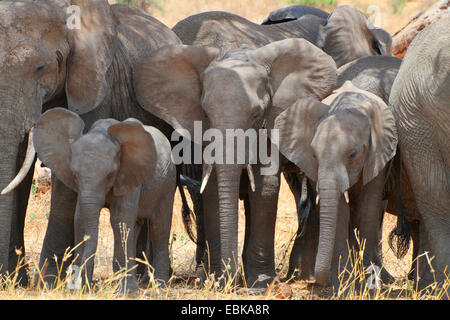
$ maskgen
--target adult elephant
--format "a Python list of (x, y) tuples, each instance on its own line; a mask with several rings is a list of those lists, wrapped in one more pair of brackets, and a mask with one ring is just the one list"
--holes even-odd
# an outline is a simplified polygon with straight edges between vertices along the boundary
[[(382, 29), (373, 28), (368, 19), (359, 11), (349, 6), (342, 6), (334, 11), (328, 20), (311, 16), (281, 25), (261, 26), (253, 23), (239, 16), (224, 12), (211, 12), (203, 13), (186, 18), (175, 25), (173, 30), (186, 45), (202, 45), (218, 48), (223, 56), (228, 50), (238, 48), (244, 45), (256, 48), (281, 39), (290, 38), (303, 38), (330, 52), (337, 65), (342, 64), (362, 56), (377, 54), (390, 54), (391, 40), (390, 35)], [(272, 191), (271, 196), (267, 192), (265, 201), (251, 200), (248, 194), (245, 184), (248, 180), (244, 179), (241, 195), (246, 208), (246, 234), (243, 258), (245, 264), (248, 242), (253, 236), (259, 244), (259, 248), (251, 249), (260, 251), (259, 258), (247, 258), (256, 262), (259, 274), (273, 275), (273, 240), (270, 235), (274, 233), (270, 230), (264, 234), (259, 232), (255, 235), (250, 235), (248, 231), (253, 227), (249, 226), (263, 220), (262, 216), (268, 223), (268, 230), (274, 229), (277, 197), (277, 191)], [(251, 222), (249, 210), (255, 210), (261, 213), (259, 220)], [(218, 204), (209, 200), (205, 210), (216, 211)], [(268, 186), (267, 190), (274, 190), (278, 188), (277, 182), (267, 182)], [(270, 277), (260, 277), (265, 280), (256, 285), (264, 286)], [(235, 128), (239, 128), (239, 124), (236, 123)], [(207, 247), (199, 243), (201, 247)]]
[(326, 20), (329, 16), (329, 13), (321, 9), (310, 6), (299, 5), (295, 5), (284, 8), (279, 9), (272, 11), (269, 15), (261, 24), (266, 25), (282, 23), (287, 22), (298, 19), (306, 15), (313, 15)]
[(220, 48), (222, 52), (245, 45), (253, 47), (259, 47), (268, 43), (288, 38), (304, 38), (322, 49), (335, 60), (337, 67), (361, 57), (372, 55), (391, 55), (392, 39), (389, 33), (383, 29), (374, 27), (368, 18), (360, 11), (350, 6), (340, 6), (333, 11), (327, 19), (311, 15), (307, 15), (297, 20), (281, 24), (267, 25), (259, 25), (235, 14), (224, 12), (206, 12), (191, 16), (179, 22), (172, 28), (185, 45), (205, 45)]
[(420, 219), (419, 228), (419, 256), (427, 253), (429, 258), (434, 257), (431, 261), (432, 269), (426, 257), (420, 257), (418, 264), (418, 273), (416, 277), (421, 288), (435, 280), (440, 281), (445, 279), (444, 271), (450, 266), (450, 195), (450, 55), (448, 47), (448, 40), (450, 36), (450, 18), (444, 18), (431, 24), (421, 31), (412, 42), (408, 49), (392, 88), (389, 102), (393, 109), (399, 135), (400, 152), (403, 164), (407, 172), (416, 201)]
[[(274, 42), (256, 49), (244, 48), (229, 50), (223, 56), (217, 48), (198, 46), (168, 46), (157, 51), (135, 68), (134, 79), (138, 101), (146, 110), (159, 116), (177, 129), (184, 129), (183, 134), (190, 138), (194, 136), (194, 121), (201, 121), (203, 129), (215, 129), (225, 138), (229, 129), (240, 129), (245, 132), (271, 127), (275, 116), (299, 98), (307, 96), (323, 98), (334, 89), (336, 82), (336, 69), (334, 61), (320, 49), (303, 39), (288, 39)], [(261, 162), (252, 165), (249, 160), (249, 150), (237, 150), (235, 143), (226, 138), (226, 149), (222, 150), (223, 159), (213, 163), (203, 163), (203, 196), (205, 236), (209, 251), (207, 271), (214, 272), (218, 276), (227, 270), (233, 277), (239, 265), (238, 244), (238, 203), (240, 191), (249, 192), (246, 204), (252, 210), (246, 210), (246, 229), (243, 260), (248, 286), (264, 286), (275, 276), (274, 259), (274, 236), (276, 211), (280, 180), (280, 172), (277, 166), (271, 174), (263, 175)], [(246, 156), (243, 164), (223, 160), (238, 153)], [(243, 170), (247, 170), (247, 174), (242, 176)]]
[[(94, 121), (100, 118), (114, 118), (118, 120), (134, 117), (146, 124), (153, 125), (165, 132), (171, 131), (169, 126), (141, 108), (136, 101), (131, 79), (132, 69), (136, 61), (161, 46), (181, 43), (176, 35), (164, 25), (135, 7), (124, 5), (109, 5), (106, 0), (80, 0), (64, 1), (45, 0), (20, 2), (0, 1), (0, 65), (0, 106), (2, 113), (0, 124), (1, 137), (0, 144), (1, 153), (0, 158), (0, 188), (5, 188), (0, 198), (0, 264), (3, 272), (15, 270), (17, 259), (14, 248), (24, 248), (23, 231), (26, 206), (31, 184), (32, 172), (26, 173), (33, 162), (35, 152), (26, 152), (26, 147), (30, 139), (29, 132), (43, 111), (54, 106), (62, 106), (82, 116), (88, 130)], [(51, 212), (39, 264), (48, 275), (55, 275), (59, 272), (54, 259), (55, 254), (60, 264), (66, 248), (74, 245), (73, 222), (77, 195), (53, 176), (52, 185)], [(79, 28), (71, 28), (72, 19), (77, 19), (76, 12), (66, 16), (69, 5), (77, 5), (81, 12)], [(25, 157), (25, 166), (11, 185), (7, 186), (15, 176)], [(26, 271), (22, 268), (20, 278), (26, 283)], [(24, 177), (25, 182), (11, 192)]]

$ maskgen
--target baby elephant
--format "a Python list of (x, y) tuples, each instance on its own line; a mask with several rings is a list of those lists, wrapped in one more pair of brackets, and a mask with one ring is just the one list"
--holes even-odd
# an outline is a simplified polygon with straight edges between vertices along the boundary
[[(104, 207), (110, 208), (110, 219), (114, 235), (114, 272), (125, 267), (131, 269), (136, 262), (128, 258), (136, 258), (136, 241), (143, 223), (147, 219), (149, 239), (151, 243), (155, 279), (166, 283), (169, 279), (169, 258), (168, 245), (172, 216), (173, 200), (176, 187), (176, 169), (171, 160), (171, 146), (166, 137), (156, 128), (145, 126), (137, 120), (131, 118), (122, 122), (112, 119), (104, 119), (96, 121), (87, 133), (83, 134), (84, 122), (77, 114), (62, 108), (55, 108), (44, 113), (34, 128), (33, 142), (38, 155), (42, 162), (52, 170), (56, 177), (78, 194), (75, 218), (75, 244), (86, 241), (75, 250), (77, 258), (73, 267), (72, 288), (81, 288), (81, 279), (91, 284), (94, 265), (94, 255), (96, 251), (100, 210)], [(123, 281), (123, 289), (129, 292), (137, 291), (136, 267), (132, 269), (130, 277)]]
[[(316, 282), (323, 285), (331, 283), (336, 288), (339, 284), (338, 274), (347, 261), (349, 252), (347, 244), (356, 249), (360, 249), (360, 244), (353, 231), (358, 230), (360, 240), (365, 240), (364, 263), (368, 268), (372, 263), (381, 269), (381, 259), (379, 250), (381, 216), (384, 211), (383, 192), (390, 163), (395, 154), (397, 145), (397, 133), (393, 113), (383, 100), (370, 92), (359, 89), (348, 80), (343, 86), (321, 102), (311, 98), (300, 99), (277, 117), (274, 124), (279, 131), (281, 153), (298, 166), (314, 183), (319, 196), (319, 226), (314, 272)], [(309, 230), (314, 228), (308, 223)], [(374, 266), (372, 270), (379, 271)]]

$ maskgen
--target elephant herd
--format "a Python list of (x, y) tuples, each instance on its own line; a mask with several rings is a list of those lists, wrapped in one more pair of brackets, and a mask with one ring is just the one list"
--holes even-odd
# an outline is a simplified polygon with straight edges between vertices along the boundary
[[(422, 286), (445, 280), (450, 262), (450, 50), (450, 18), (444, 18), (424, 28), (412, 42), (403, 60), (392, 56), (392, 39), (388, 32), (373, 25), (362, 12), (350, 6), (339, 6), (330, 13), (315, 8), (296, 6), (275, 11), (260, 25), (228, 12), (205, 12), (185, 18), (171, 29), (134, 6), (119, 4), (110, 5), (107, 0), (0, 1), (0, 190), (0, 273), (13, 273), (18, 260), (16, 248), (24, 248), (24, 223), (36, 155), (53, 171), (50, 215), (39, 262), (45, 282), (51, 286), (62, 272), (58, 266), (67, 248), (78, 245), (72, 267), (72, 277), (82, 276), (82, 281), (92, 281), (100, 209), (108, 206), (114, 235), (114, 269), (135, 264), (133, 258), (145, 250), (154, 269), (154, 278), (164, 286), (171, 276), (168, 247), (174, 197), (177, 186), (185, 200), (183, 185), (187, 186), (193, 200), (197, 227), (197, 266), (204, 280), (207, 274), (242, 273), (248, 287), (264, 288), (275, 279), (274, 244), (278, 197), (282, 173), (297, 202), (299, 229), (290, 257), (288, 275), (338, 287), (339, 272), (362, 238), (365, 242), (364, 266), (378, 265), (384, 283), (393, 279), (383, 267), (380, 246), (384, 211), (398, 215), (398, 255), (413, 238), (415, 259), (410, 275)], [(201, 123), (203, 130), (213, 129), (225, 136), (228, 130), (268, 130), (263, 142), (281, 159), (275, 173), (264, 174), (265, 162), (248, 162), (248, 150), (243, 150), (245, 163), (173, 163), (173, 132), (189, 137), (195, 136), (195, 123)], [(241, 255), (238, 250), (238, 199), (245, 201), (245, 239)], [(69, 6), (80, 7), (80, 28), (70, 28), (66, 22)], [(132, 292), (138, 289), (139, 268), (133, 270), (125, 289)], [(29, 283), (26, 269), (18, 269), (21, 285)], [(129, 231), (126, 249), (122, 245), (125, 228)], [(223, 153), (237, 154), (239, 150), (226, 148)]]

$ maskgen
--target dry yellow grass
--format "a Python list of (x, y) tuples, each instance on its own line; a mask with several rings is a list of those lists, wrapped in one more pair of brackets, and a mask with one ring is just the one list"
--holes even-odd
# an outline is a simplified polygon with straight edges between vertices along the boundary
[[(257, 296), (240, 292), (230, 288), (226, 290), (219, 290), (213, 287), (213, 281), (207, 288), (196, 288), (189, 276), (194, 273), (195, 265), (194, 257), (195, 253), (195, 244), (187, 237), (181, 218), (181, 198), (177, 190), (173, 212), (173, 219), (170, 243), (173, 267), (176, 279), (169, 290), (152, 289), (142, 290), (135, 299), (145, 299), (149, 298), (164, 299), (277, 299), (273, 292), (265, 297)], [(26, 260), (29, 265), (30, 274), (35, 272), (47, 224), (50, 205), (50, 198), (51, 188), (48, 181), (41, 182), (36, 184), (35, 192), (30, 197), (25, 229)], [(287, 270), (289, 256), (297, 226), (296, 208), (294, 199), (287, 185), (283, 178), (281, 186), (276, 227), (276, 268), (284, 275)], [(10, 289), (0, 293), (0, 299), (106, 299), (125, 298), (114, 292), (114, 287), (106, 285), (96, 293), (70, 293), (63, 289), (44, 291), (31, 288), (22, 288)], [(113, 236), (109, 221), (109, 210), (103, 209), (100, 215), (100, 229), (97, 253), (95, 259), (94, 279), (105, 282), (113, 276), (112, 264), (113, 248)], [(390, 273), (400, 279), (405, 277), (409, 268), (411, 260), (411, 249), (402, 260), (398, 260), (388, 246), (386, 241), (383, 241), (383, 254), (385, 266)], [(292, 299), (316, 299), (329, 297), (326, 292), (321, 294), (305, 281), (291, 281), (290, 285), (293, 291)], [(396, 223), (396, 217), (386, 213), (383, 231), (383, 238), (387, 240), (387, 235), (394, 227)], [(241, 201), (239, 213), (239, 247), (242, 251), (245, 218), (243, 206)], [(404, 285), (397, 286), (396, 290), (405, 289)], [(356, 295), (350, 298), (361, 298)]]
[[(185, 1), (167, 0), (164, 11), (150, 13), (170, 27), (183, 18), (196, 13), (213, 10), (222, 10), (236, 13), (258, 23), (262, 21), (272, 10), (287, 6), (286, 2), (282, 0), (241, 1), (237, 0), (224, 1), (220, 0), (193, 0)], [(37, 190), (30, 198), (26, 219), (25, 232), (26, 260), (29, 264), (31, 272), (35, 271), (46, 229), (50, 207), (50, 187), (48, 181), (37, 185)], [(238, 293), (232, 289), (224, 290), (215, 289), (212, 281), (202, 289), (197, 288), (183, 276), (167, 290), (154, 289), (144, 290), (135, 298), (140, 299), (152, 298), (161, 299), (277, 299), (273, 292), (264, 297)], [(287, 185), (283, 179), (279, 198), (276, 231), (276, 257), (275, 266), (284, 274), (287, 270), (289, 255), (297, 225), (295, 201)], [(193, 273), (195, 265), (194, 257), (195, 245), (186, 235), (181, 219), (181, 200), (177, 190), (173, 212), (173, 224), (171, 236), (173, 267), (176, 274), (185, 276)], [(125, 298), (116, 294), (111, 286), (105, 286), (95, 294), (70, 293), (62, 289), (50, 291), (27, 288), (11, 288), (0, 292), (0, 299), (104, 299)], [(113, 240), (112, 231), (109, 225), (109, 212), (105, 208), (100, 215), (100, 233), (94, 273), (94, 278), (105, 280), (113, 275), (111, 261), (113, 253)], [(381, 26), (393, 33), (404, 25), (416, 14), (430, 5), (432, 1), (424, 0), (407, 1), (401, 14), (393, 14), (389, 0), (379, 0), (375, 3), (380, 7), (382, 15)], [(393, 275), (399, 278), (405, 277), (411, 263), (411, 250), (401, 261), (395, 257), (384, 240), (382, 248), (385, 267)], [(316, 299), (322, 297), (305, 282), (291, 282), (293, 293), (292, 299)], [(396, 225), (396, 217), (386, 213), (383, 229), (383, 239), (387, 239), (388, 234)], [(337, 5), (350, 4), (364, 11), (372, 1), (362, 0), (338, 0)], [(242, 249), (244, 221), (244, 210), (241, 202), (239, 213), (240, 222), (239, 229), (240, 248)], [(406, 292), (405, 284), (400, 283), (389, 289)], [(403, 298), (424, 298), (422, 295), (414, 293), (403, 294)], [(354, 295), (349, 298), (368, 298), (368, 296)], [(387, 298), (387, 296), (381, 296), (377, 298)]]

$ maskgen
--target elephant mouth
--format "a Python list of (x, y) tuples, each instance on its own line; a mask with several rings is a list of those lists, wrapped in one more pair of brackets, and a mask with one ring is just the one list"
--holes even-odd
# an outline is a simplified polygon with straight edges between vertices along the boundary
[(28, 142), (26, 154), (24, 161), (21, 168), (14, 179), (1, 191), (0, 195), (5, 195), (9, 193), (19, 186), (21, 182), (25, 179), (33, 164), (36, 153), (33, 143), (33, 128), (29, 131), (28, 138)]

